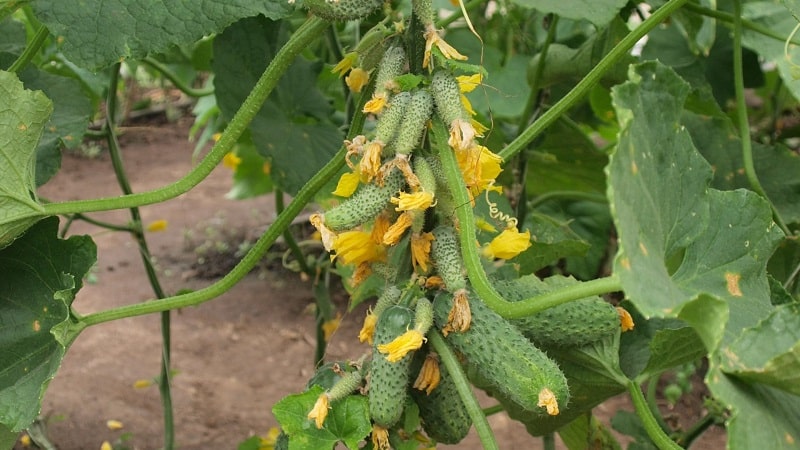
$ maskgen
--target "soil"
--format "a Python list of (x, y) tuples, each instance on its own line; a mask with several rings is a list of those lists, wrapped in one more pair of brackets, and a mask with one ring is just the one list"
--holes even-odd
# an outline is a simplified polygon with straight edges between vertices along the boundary
[[(281, 251), (270, 254), (272, 262), (255, 271), (222, 296), (201, 305), (172, 313), (172, 359), (176, 441), (180, 449), (235, 449), (239, 442), (254, 434), (262, 435), (277, 425), (270, 408), (285, 395), (301, 391), (311, 373), (315, 345), (311, 285), (278, 263)], [(163, 429), (160, 399), (157, 387), (134, 388), (136, 380), (151, 380), (159, 374), (161, 343), (159, 314), (105, 323), (85, 330), (68, 351), (62, 366), (46, 392), (41, 415), (48, 439), (60, 450), (99, 449), (104, 440), (116, 444), (114, 448), (157, 449), (162, 447)], [(241, 242), (254, 240), (276, 217), (272, 195), (241, 201), (228, 200), (225, 195), (231, 187), (231, 171), (221, 166), (193, 190), (167, 202), (140, 208), (144, 224), (165, 218), (169, 228), (146, 236), (166, 293), (208, 286), (229, 267), (232, 252), (200, 253), (198, 249), (217, 248), (221, 243), (235, 249)], [(154, 298), (135, 243), (126, 233), (110, 232), (77, 220), (70, 229), (70, 234), (90, 234), (98, 246), (98, 261), (90, 282), (79, 292), (73, 307), (83, 314)], [(179, 179), (191, 169), (193, 144), (188, 141), (188, 118), (172, 124), (146, 124), (122, 128), (121, 140), (125, 166), (135, 193), (156, 188)], [(66, 200), (119, 194), (107, 152), (92, 157), (68, 151), (59, 174), (39, 192), (50, 200)], [(335, 299), (344, 317), (328, 348), (327, 360), (357, 357), (364, 351), (356, 338), (367, 305), (346, 313), (347, 295), (337, 291)], [(501, 449), (541, 449), (541, 440), (527, 435), (522, 426), (501, 413), (489, 417)], [(595, 410), (606, 422), (618, 408), (633, 410), (624, 396), (609, 401)], [(95, 219), (118, 223), (130, 221), (127, 210), (92, 214)], [(716, 432), (708, 443), (700, 442), (694, 448), (724, 448), (724, 435)], [(474, 432), (462, 444), (438, 448), (481, 449)], [(106, 421), (114, 419), (124, 424), (121, 430), (110, 430)], [(703, 407), (693, 404), (692, 409), (698, 413)], [(487, 406), (493, 402), (481, 396)]]

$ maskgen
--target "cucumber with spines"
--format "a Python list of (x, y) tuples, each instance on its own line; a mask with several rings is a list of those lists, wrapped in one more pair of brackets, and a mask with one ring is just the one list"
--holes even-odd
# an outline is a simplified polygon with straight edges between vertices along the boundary
[(447, 70), (437, 70), (433, 75), (430, 88), (432, 92), (437, 113), (444, 123), (449, 126), (454, 120), (461, 119), (465, 119), (467, 115), (463, 107), (461, 100), (461, 94), (458, 82), (454, 76)]
[(377, 10), (383, 4), (383, 0), (339, 0), (335, 1), (325, 0), (304, 0), (303, 5), (314, 14), (328, 21), (346, 21), (363, 19), (369, 16)]
[[(422, 390), (412, 389), (411, 396), (418, 405), (423, 428), (428, 436), (441, 443), (448, 444), (457, 444), (466, 437), (472, 424), (471, 420), (459, 395), (453, 378), (443, 365), (439, 364), (440, 377), (438, 385), (428, 394)], [(417, 358), (415, 366), (422, 366), (421, 358)]]
[(409, 155), (418, 145), (432, 113), (433, 107), (433, 98), (427, 89), (418, 89), (412, 96), (411, 101), (406, 109), (406, 114), (399, 128), (398, 133), (393, 145), (395, 153), (401, 155)]
[(370, 221), (385, 209), (391, 198), (403, 187), (404, 179), (400, 171), (393, 171), (385, 177), (383, 186), (375, 184), (362, 184), (352, 196), (344, 200), (338, 205), (324, 213), (324, 223), (330, 229), (336, 232), (352, 229)]
[(378, 319), (376, 326), (373, 348), (373, 357), (370, 368), (369, 389), (369, 406), (370, 416), (374, 423), (385, 428), (391, 428), (402, 416), (408, 388), (411, 362), (414, 353), (409, 353), (399, 361), (393, 363), (388, 361), (385, 355), (378, 350), (378, 346), (389, 343), (409, 329), (413, 324), (414, 312), (402, 306), (395, 305), (385, 309)]
[(432, 261), (443, 281), (446, 289), (451, 292), (466, 288), (466, 279), (464, 275), (463, 262), (461, 255), (458, 236), (452, 226), (443, 225), (434, 229), (432, 232), (434, 239), (431, 244), (431, 255)]
[(409, 92), (401, 92), (391, 97), (388, 104), (384, 109), (383, 113), (377, 121), (375, 139), (385, 144), (389, 143), (394, 139), (405, 116), (408, 106), (411, 102), (412, 96)]

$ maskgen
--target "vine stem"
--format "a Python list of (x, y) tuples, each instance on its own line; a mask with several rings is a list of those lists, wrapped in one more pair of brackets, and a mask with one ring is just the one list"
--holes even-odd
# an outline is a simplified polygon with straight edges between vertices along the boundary
[(454, 154), (447, 144), (447, 131), (441, 120), (434, 120), (431, 134), (433, 147), (437, 150), (446, 176), (448, 188), (452, 194), (456, 205), (462, 205), (455, 209), (460, 238), (460, 245), (463, 259), (471, 285), (483, 302), (491, 309), (504, 318), (517, 318), (524, 317), (560, 304), (588, 297), (622, 290), (621, 281), (614, 275), (559, 288), (543, 294), (517, 302), (510, 302), (502, 298), (491, 285), (481, 263), (478, 249), (475, 244), (476, 230), (475, 220), (471, 207), (471, 200), (467, 191)]
[(259, 111), (285, 71), (294, 60), (311, 42), (320, 37), (328, 26), (329, 22), (312, 15), (295, 31), (287, 42), (275, 56), (229, 123), (219, 140), (210, 151), (190, 173), (174, 183), (154, 190), (122, 196), (54, 203), (43, 205), (44, 215), (52, 215), (121, 209), (163, 202), (186, 192), (206, 178), (233, 146)]
[(16, 73), (23, 69), (32, 59), (39, 50), (49, 35), (48, 29), (43, 25), (39, 25), (39, 26), (30, 44), (26, 46), (25, 50), (23, 52), (12, 64), (8, 69), (9, 72)]
[(482, 445), (485, 450), (499, 450), (495, 437), (490, 427), (487, 419), (472, 391), (470, 385), (462, 368), (455, 355), (446, 343), (444, 337), (440, 334), (438, 330), (432, 329), (427, 335), (428, 341), (434, 348), (455, 383), (457, 391), (472, 421)]
[(194, 88), (185, 83), (179, 76), (169, 69), (166, 65), (151, 57), (146, 57), (140, 61), (149, 66), (160, 73), (168, 79), (175, 87), (188, 96), (197, 98), (214, 94), (214, 87), (200, 88), (201, 89)]
[[(690, 2), (685, 5), (686, 9), (695, 13), (716, 19), (720, 21), (732, 24), (735, 22), (735, 15), (726, 12), (707, 8), (691, 2)], [(768, 28), (751, 21), (743, 19), (740, 17), (742, 27), (784, 43), (790, 44), (800, 45), (800, 42), (789, 40), (787, 41), (786, 37), (779, 34), (773, 31)]]
[(740, 134), (742, 155), (745, 173), (752, 190), (769, 201), (775, 223), (779, 226), (786, 236), (791, 236), (791, 233), (776, 207), (769, 199), (758, 178), (754, 165), (751, 136), (744, 90), (742, 52), (742, 9), (741, 0), (734, 0), (733, 24), (734, 28), (733, 45), (733, 64), (737, 122)]
[(531, 126), (526, 129), (505, 148), (497, 154), (506, 161), (513, 156), (521, 151), (550, 125), (586, 95), (593, 86), (599, 82), (603, 74), (615, 65), (622, 57), (626, 55), (635, 44), (651, 30), (689, 0), (670, 0), (658, 9), (635, 29), (630, 32), (571, 90), (550, 109), (543, 113)]
[(628, 392), (632, 399), (637, 414), (641, 420), (649, 437), (660, 450), (682, 450), (682, 447), (670, 439), (659, 425), (650, 408), (640, 388), (636, 382), (629, 380), (627, 384)]

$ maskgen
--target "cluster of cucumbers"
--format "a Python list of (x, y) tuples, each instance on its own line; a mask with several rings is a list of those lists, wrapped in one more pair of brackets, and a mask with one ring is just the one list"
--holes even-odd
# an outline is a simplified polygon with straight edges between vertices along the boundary
[[(471, 291), (460, 252), (457, 226), (452, 211), (455, 206), (446, 184), (437, 151), (460, 151), (456, 148), (432, 148), (427, 135), (431, 121), (440, 121), (447, 125), (458, 119), (467, 121), (471, 118), (463, 106), (456, 75), (440, 53), (433, 56), (436, 63), (414, 73), (417, 83), (397, 82), (413, 67), (422, 67), (410, 49), (424, 46), (424, 37), (403, 35), (382, 36), (379, 45), (370, 46), (369, 57), (378, 61), (371, 75), (375, 78), (372, 98), (386, 104), (371, 111), (375, 121), (368, 134), (347, 142), (350, 167), (361, 177), (356, 191), (317, 217), (316, 222), (328, 249), (337, 254), (336, 236), (355, 230), (369, 232), (376, 229), (378, 220), (398, 221), (405, 212), (398, 204), (403, 193), (427, 193), (434, 199), (421, 210), (413, 212), (402, 236), (385, 245), (385, 256), (360, 262), (368, 271), (385, 279), (385, 287), (370, 313), (363, 340), (371, 343), (371, 353), (356, 364), (336, 363), (335, 377), (325, 377), (324, 409), (349, 395), (367, 395), (373, 428), (373, 447), (388, 449), (394, 439), (410, 438), (421, 430), (404, 430), (404, 412), (415, 404), (425, 436), (435, 442), (454, 444), (463, 440), (472, 424), (451, 376), (424, 340), (397, 356), (386, 351), (387, 346), (399, 342), (413, 329), (422, 336), (430, 332), (440, 332), (459, 358), (471, 383), (498, 398), (502, 403), (536, 416), (552, 416), (569, 407), (569, 383), (557, 364), (546, 353), (547, 349), (581, 346), (619, 331), (620, 319), (616, 309), (598, 297), (568, 303), (530, 317), (509, 321), (492, 311)], [(320, 17), (334, 21), (364, 18), (381, 7), (383, 0), (304, 0), (304, 6)], [(509, 301), (521, 300), (535, 294), (524, 280), (496, 280), (496, 290)], [(413, 0), (413, 19), (426, 26), (434, 22), (432, 0)], [(413, 237), (427, 236), (430, 265), (414, 256)], [(331, 365), (322, 366), (315, 378), (332, 373)], [(378, 152), (366, 150), (371, 145), (378, 145)], [(374, 49), (380, 49), (381, 57), (375, 58)], [(308, 414), (319, 419), (319, 410)]]

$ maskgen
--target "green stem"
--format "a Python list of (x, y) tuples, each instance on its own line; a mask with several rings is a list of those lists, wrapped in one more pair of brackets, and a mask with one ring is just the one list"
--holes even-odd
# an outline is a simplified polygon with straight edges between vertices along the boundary
[(546, 434), (542, 437), (543, 443), (543, 449), (546, 450), (556, 450), (555, 439), (554, 433), (552, 432)]
[(693, 442), (709, 428), (716, 423), (716, 418), (711, 414), (707, 414), (696, 422), (677, 439), (678, 444), (685, 448), (689, 448)]
[(635, 44), (652, 29), (658, 25), (676, 10), (688, 2), (688, 0), (670, 0), (658, 9), (635, 29), (630, 32), (570, 91), (505, 148), (499, 152), (499, 156), (506, 160), (521, 151), (560, 116), (573, 106), (599, 82), (603, 74), (617, 64), (620, 59), (626, 55)]
[(164, 64), (151, 57), (146, 57), (140, 61), (149, 66), (157, 71), (167, 78), (175, 87), (188, 96), (197, 98), (214, 94), (214, 87), (210, 87), (199, 89), (194, 88), (186, 84), (178, 75), (173, 72)]
[(483, 415), (488, 417), (488, 416), (496, 414), (505, 411), (505, 409), (503, 405), (499, 404), (493, 406), (484, 408), (482, 410)]
[(454, 203), (459, 206), (455, 211), (460, 235), (460, 245), (463, 259), (471, 285), (480, 298), (491, 309), (505, 318), (517, 318), (527, 316), (557, 305), (587, 297), (618, 291), (622, 289), (620, 280), (614, 275), (563, 287), (531, 298), (516, 302), (510, 302), (502, 298), (491, 285), (481, 263), (477, 246), (475, 245), (476, 229), (475, 221), (469, 197), (453, 151), (447, 145), (447, 131), (441, 121), (434, 120), (431, 136), (433, 148), (437, 149), (446, 175), (448, 187), (454, 198)]
[(558, 22), (558, 16), (553, 14), (550, 22), (546, 37), (539, 54), (539, 60), (530, 83), (531, 90), (523, 113), (521, 116), (518, 129), (522, 130), (529, 125), (534, 116), (535, 111), (541, 102), (541, 94), (540, 83), (546, 63), (546, 58), (550, 46), (555, 39)]
[[(734, 0), (734, 25), (733, 48), (734, 84), (736, 97), (737, 119), (742, 148), (742, 155), (745, 173), (752, 190), (769, 201), (769, 199), (758, 178), (754, 165), (751, 136), (746, 102), (744, 92), (742, 49), (741, 43), (742, 37), (742, 22), (741, 15), (742, 11), (741, 0)], [(774, 220), (788, 237), (791, 233), (774, 204), (770, 201)]]
[[(174, 449), (174, 418), (170, 382), (171, 327), (169, 311), (163, 311), (161, 315), (162, 348), (161, 359), (161, 373), (158, 384), (162, 402), (162, 408), (164, 416), (164, 449), (169, 450)], [(106, 135), (113, 168), (119, 185), (124, 195), (129, 195), (133, 193), (124, 168), (119, 144), (115, 130), (117, 101), (117, 89), (119, 78), (119, 71), (121, 64), (117, 63), (113, 68), (109, 84), (109, 90), (106, 105)], [(149, 282), (156, 297), (160, 299), (166, 297), (153, 264), (147, 241), (141, 226), (142, 221), (139, 207), (129, 207), (132, 222), (139, 225), (132, 228), (132, 233), (138, 244), (143, 265)]]
[(458, 393), (473, 423), (482, 445), (485, 450), (499, 450), (495, 437), (490, 427), (487, 419), (474, 395), (464, 372), (457, 358), (453, 352), (447, 345), (444, 338), (437, 330), (430, 330), (427, 336), (429, 342), (434, 348), (455, 384)]
[[(685, 5), (686, 9), (692, 12), (719, 20), (730, 24), (734, 24), (736, 20), (735, 15), (727, 12), (706, 8), (694, 3), (690, 2)], [(742, 27), (782, 42), (786, 42), (786, 36), (783, 36), (773, 31), (768, 28), (751, 21), (743, 19), (739, 15)], [(796, 41), (789, 41), (790, 44), (800, 45), (800, 42)]]
[(319, 18), (312, 16), (294, 33), (273, 59), (237, 112), (231, 120), (219, 140), (201, 162), (186, 176), (174, 183), (155, 190), (125, 196), (63, 202), (44, 205), (44, 215), (51, 215), (120, 209), (163, 202), (182, 194), (191, 189), (210, 174), (236, 142), (259, 111), (280, 78), (298, 54), (322, 34), (329, 23)]
[(12, 64), (8, 70), (9, 72), (16, 73), (22, 70), (32, 59), (39, 50), (49, 35), (49, 32), (44, 25), (39, 25), (39, 26), (30, 44), (26, 46), (25, 50), (23, 52)]
[[(287, 227), (283, 234), (284, 240), (297, 261), (301, 271), (307, 275), (313, 278), (315, 274), (308, 265), (304, 254), (294, 238), (293, 234), (291, 232), (290, 228)], [(283, 196), (283, 191), (279, 189), (275, 189), (274, 194), (276, 208), (276, 212), (280, 214), (284, 211), (285, 207)]]
[(640, 388), (636, 382), (628, 380), (628, 391), (631, 397), (637, 414), (641, 420), (649, 437), (660, 450), (679, 450), (682, 448), (673, 441), (665, 434), (663, 429), (659, 425), (648, 405)]
[(646, 399), (649, 407), (662, 430), (669, 429), (666, 423), (659, 413), (657, 402), (657, 392), (658, 384), (660, 377), (656, 376), (648, 380), (647, 391)]

